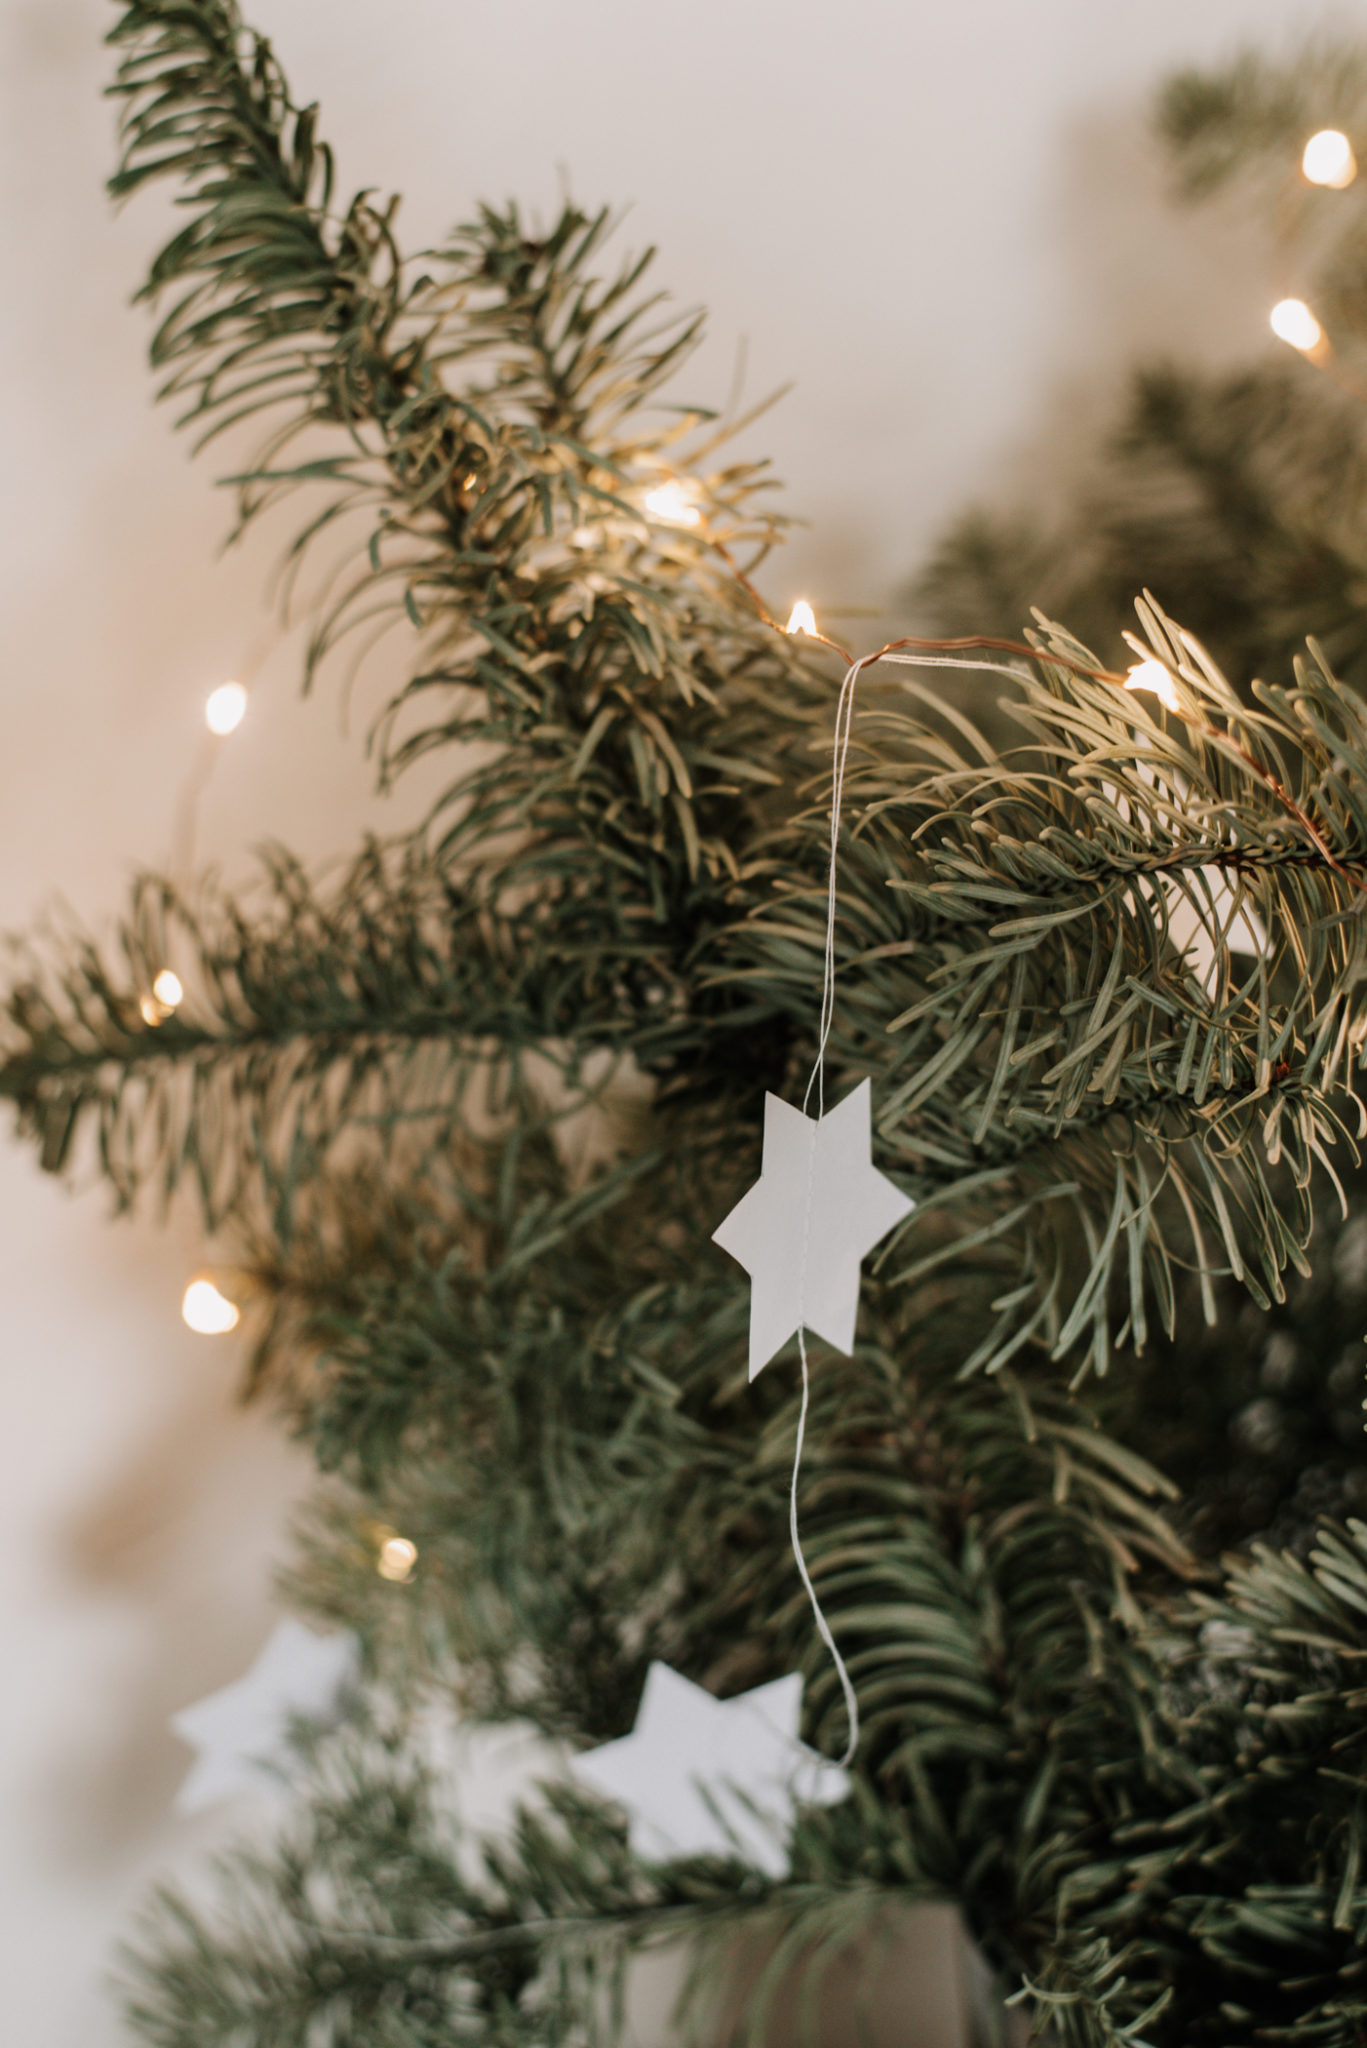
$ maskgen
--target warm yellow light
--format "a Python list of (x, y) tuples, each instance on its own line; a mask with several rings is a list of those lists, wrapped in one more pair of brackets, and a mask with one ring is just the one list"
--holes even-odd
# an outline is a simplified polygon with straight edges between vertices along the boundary
[(211, 692), (206, 702), (205, 711), (206, 722), (211, 732), (224, 736), (234, 731), (243, 720), (247, 704), (247, 693), (240, 683), (233, 681), (223, 684)]
[(1323, 329), (1313, 313), (1303, 301), (1296, 299), (1285, 299), (1275, 305), (1270, 314), (1270, 325), (1277, 336), (1302, 352), (1311, 353), (1318, 349), (1324, 341)]
[(191, 1282), (186, 1288), (182, 1304), (182, 1316), (187, 1325), (197, 1333), (208, 1335), (223, 1334), (233, 1329), (240, 1320), (240, 1313), (237, 1307), (223, 1295), (211, 1280), (201, 1277)]
[(1159, 661), (1149, 659), (1132, 666), (1125, 679), (1124, 686), (1127, 690), (1153, 691), (1169, 711), (1179, 713), (1181, 708), (1172, 674)]
[(643, 502), (646, 510), (654, 517), (665, 522), (692, 528), (701, 523), (702, 515), (697, 503), (700, 487), (691, 479), (670, 478), (646, 492)]
[(376, 1569), (380, 1576), (392, 1582), (402, 1583), (411, 1578), (418, 1556), (417, 1546), (410, 1539), (392, 1534), (380, 1544)]
[(151, 992), (140, 997), (138, 1007), (143, 1020), (151, 1027), (157, 1027), (170, 1015), (183, 999), (184, 991), (179, 979), (170, 969), (162, 969), (153, 982)]
[(1346, 135), (1337, 130), (1330, 129), (1317, 132), (1306, 143), (1302, 159), (1302, 171), (1307, 180), (1316, 185), (1342, 190), (1351, 183), (1357, 174), (1357, 165), (1353, 149)]
[(815, 636), (817, 631), (816, 621), (812, 607), (805, 599), (799, 599), (794, 604), (790, 613), (785, 630), (790, 635), (805, 634)]

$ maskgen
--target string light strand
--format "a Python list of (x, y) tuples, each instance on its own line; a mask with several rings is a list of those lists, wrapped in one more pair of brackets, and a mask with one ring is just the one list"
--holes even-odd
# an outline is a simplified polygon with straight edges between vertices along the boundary
[[(173, 809), (168, 873), (173, 886), (187, 886), (193, 862), (200, 801), (217, 762), (223, 741), (240, 727), (249, 705), (249, 692), (240, 680), (228, 680), (211, 690), (204, 701), (201, 737), (180, 784)], [(188, 1327), (205, 1336), (225, 1335), (237, 1327), (241, 1311), (203, 1273), (189, 1282), (182, 1299), (181, 1314)], [(164, 964), (154, 977), (150, 992), (140, 997), (139, 1010), (146, 1025), (160, 1027), (184, 1001), (185, 989), (179, 977)], [(269, 646), (264, 634), (257, 641), (245, 672), (254, 675)], [(189, 1264), (195, 1255), (189, 1248), (195, 1234), (188, 1218), (182, 1218), (181, 1230)]]

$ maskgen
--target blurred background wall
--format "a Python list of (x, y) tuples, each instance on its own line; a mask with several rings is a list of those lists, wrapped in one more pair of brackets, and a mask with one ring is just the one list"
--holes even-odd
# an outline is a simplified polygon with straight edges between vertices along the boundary
[[(483, 195), (630, 204), (624, 238), (660, 244), (659, 281), (712, 309), (710, 341), (680, 381), (683, 396), (723, 405), (742, 361), (748, 397), (797, 381), (758, 431), (807, 526), (767, 577), (772, 602), (883, 607), (944, 520), (970, 496), (1054, 490), (1136, 355), (1235, 360), (1265, 348), (1270, 284), (1258, 230), (1230, 215), (1173, 216), (1143, 130), (1145, 102), (1163, 71), (1255, 39), (1281, 46), (1307, 25), (1302, 0), (874, 0), (506, 1), (479, 9), (456, 0), (260, 0), (254, 19), (276, 38), (300, 97), (321, 99), (343, 187), (402, 188), (408, 245), (434, 237)], [(248, 721), (223, 749), (200, 812), (200, 850), (240, 874), (252, 845), (271, 835), (322, 858), (386, 819), (361, 758), (364, 700), (345, 731), (337, 689), (300, 704), (296, 639), (273, 628), (264, 601), (272, 538), (217, 559), (228, 504), (155, 411), (143, 358), (148, 322), (126, 302), (170, 217), (161, 199), (112, 217), (100, 184), (114, 160), (103, 0), (0, 0), (0, 719), (0, 928), (29, 928), (63, 897), (90, 920), (108, 920), (134, 867), (166, 858), (177, 789), (200, 739), (205, 691), (234, 673), (253, 685)], [(179, 1294), (199, 1248), (189, 1230), (108, 1219), (104, 1197), (57, 1188), (6, 1138), (0, 1145), (0, 2028), (28, 2048), (111, 2048), (120, 2031), (101, 1986), (117, 1935), (152, 1875), (188, 1865), (234, 1826), (230, 1810), (191, 1826), (169, 1814), (186, 1755), (165, 1727), (169, 1712), (241, 1673), (270, 1629), (270, 1568), (305, 1470), (263, 1419), (234, 1409), (235, 1340), (193, 1338), (179, 1321)], [(1367, 3), (1322, 18), (1367, 31)], [(871, 641), (877, 618), (846, 629)]]

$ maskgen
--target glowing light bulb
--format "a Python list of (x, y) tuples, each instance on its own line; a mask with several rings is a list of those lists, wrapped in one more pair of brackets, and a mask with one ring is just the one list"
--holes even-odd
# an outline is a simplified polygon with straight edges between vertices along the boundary
[(1303, 174), (1311, 184), (1342, 190), (1353, 181), (1357, 173), (1357, 162), (1348, 137), (1338, 130), (1328, 129), (1315, 133), (1305, 145), (1301, 166)]
[(1168, 711), (1179, 713), (1181, 708), (1174, 681), (1168, 669), (1156, 660), (1145, 660), (1132, 667), (1125, 678), (1124, 687), (1128, 690), (1154, 691)]
[(240, 1319), (240, 1309), (223, 1295), (211, 1280), (202, 1277), (192, 1281), (186, 1288), (182, 1304), (183, 1321), (196, 1333), (208, 1335), (224, 1334), (236, 1327)]
[(144, 995), (139, 998), (138, 1008), (144, 1022), (150, 1027), (157, 1028), (164, 1020), (169, 1011), (152, 995)]
[(224, 736), (234, 731), (241, 723), (247, 707), (247, 694), (241, 683), (230, 681), (213, 690), (206, 701), (205, 718), (210, 731), (217, 735)]
[(1277, 336), (1302, 352), (1309, 354), (1320, 348), (1325, 339), (1322, 327), (1310, 308), (1299, 299), (1284, 299), (1274, 306), (1269, 317), (1271, 327)]
[(817, 631), (815, 616), (811, 606), (805, 599), (799, 599), (794, 603), (785, 628), (786, 633), (790, 635), (806, 634), (815, 636)]
[(183, 985), (177, 975), (169, 969), (163, 969), (157, 975), (152, 985), (152, 995), (165, 1012), (171, 1012), (182, 1002), (184, 995)]
[(654, 517), (664, 522), (694, 528), (701, 523), (702, 514), (696, 502), (700, 487), (691, 479), (670, 478), (646, 492), (643, 502), (646, 510)]
[(379, 1575), (390, 1582), (403, 1583), (411, 1578), (418, 1558), (417, 1546), (410, 1540), (399, 1535), (389, 1535), (380, 1544), (376, 1568)]

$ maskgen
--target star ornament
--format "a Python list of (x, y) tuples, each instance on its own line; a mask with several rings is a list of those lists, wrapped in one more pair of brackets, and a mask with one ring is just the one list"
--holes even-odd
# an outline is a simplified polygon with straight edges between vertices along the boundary
[(749, 1272), (752, 1283), (748, 1373), (751, 1382), (802, 1325), (847, 1355), (853, 1349), (863, 1257), (916, 1206), (871, 1162), (871, 1088), (867, 1079), (826, 1116), (814, 1120), (774, 1095), (766, 1094), (761, 1176), (714, 1232), (714, 1240)]
[(350, 1632), (319, 1636), (293, 1619), (282, 1620), (244, 1677), (172, 1716), (170, 1727), (199, 1754), (175, 1797), (178, 1812), (195, 1813), (245, 1789), (258, 1789), (272, 1780), (288, 1757), (291, 1725), (300, 1718), (322, 1724), (337, 1719), (341, 1694), (358, 1677), (359, 1645)]
[(650, 1665), (635, 1728), (631, 1734), (572, 1760), (571, 1775), (627, 1811), (632, 1852), (649, 1861), (665, 1861), (705, 1854), (736, 1856), (778, 1880), (789, 1874), (789, 1838), (798, 1805), (835, 1805), (850, 1792), (849, 1776), (798, 1740), (803, 1681), (797, 1672), (723, 1702), (658, 1660)]

